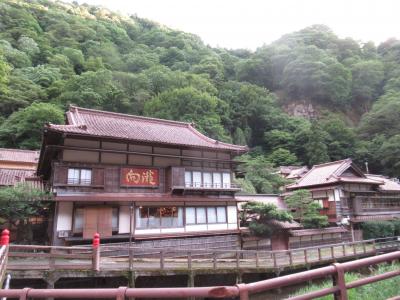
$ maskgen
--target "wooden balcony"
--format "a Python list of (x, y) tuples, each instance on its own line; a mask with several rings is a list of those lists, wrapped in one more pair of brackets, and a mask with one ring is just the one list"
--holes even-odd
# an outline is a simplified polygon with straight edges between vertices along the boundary
[(400, 213), (400, 195), (396, 196), (371, 196), (367, 197), (361, 196), (357, 196), (353, 201), (353, 206), (354, 214), (357, 215), (380, 214), (391, 214)]

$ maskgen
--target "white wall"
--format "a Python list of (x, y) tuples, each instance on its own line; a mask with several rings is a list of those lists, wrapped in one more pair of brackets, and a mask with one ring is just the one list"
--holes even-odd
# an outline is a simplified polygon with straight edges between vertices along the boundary
[[(130, 223), (129, 225), (130, 219), (130, 207), (128, 206), (120, 206), (119, 209), (119, 228), (118, 232), (119, 234), (128, 233), (130, 232)], [(133, 225), (134, 223), (134, 216), (133, 214), (132, 219)]]
[(238, 212), (237, 207), (235, 206), (229, 206), (227, 207), (228, 223), (231, 224), (237, 224)]
[(64, 231), (71, 230), (72, 230), (72, 223), (73, 207), (73, 203), (71, 202), (59, 202), (58, 207), (57, 227), (57, 231), (66, 230)]

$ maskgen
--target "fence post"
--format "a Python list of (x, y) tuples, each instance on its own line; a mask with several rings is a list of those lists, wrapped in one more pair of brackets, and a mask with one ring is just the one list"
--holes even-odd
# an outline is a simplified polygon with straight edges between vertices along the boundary
[(331, 251), (331, 255), (332, 259), (335, 259), (334, 251), (334, 247), (332, 246), (330, 247)]
[(96, 272), (100, 271), (100, 237), (99, 233), (95, 233), (93, 238), (92, 249), (93, 247), (92, 254), (92, 264), (93, 270), (98, 271)]
[(276, 254), (277, 253), (273, 252), (272, 251), (273, 259), (274, 268), (277, 268), (277, 263)]
[(345, 245), (343, 244), (342, 246), (343, 256), (347, 256), (346, 255)]
[(347, 292), (346, 284), (345, 280), (344, 271), (340, 263), (334, 263), (333, 266), (334, 266), (336, 271), (335, 275), (333, 275), (333, 284), (339, 288), (339, 291), (334, 294), (334, 299), (337, 300), (346, 300), (348, 299)]
[(187, 255), (188, 261), (188, 268), (190, 272), (192, 269), (192, 256), (191, 251), (188, 251)]
[(236, 268), (239, 269), (240, 265), (240, 259), (239, 261), (240, 257), (239, 255), (240, 255), (238, 251), (236, 251)]
[(160, 267), (162, 271), (164, 268), (164, 250), (161, 250), (160, 253)]
[(257, 249), (255, 253), (256, 264), (256, 268), (259, 268), (259, 253)]
[(217, 268), (217, 253), (215, 252), (213, 252), (213, 269), (216, 270)]
[(321, 248), (318, 248), (318, 258), (320, 262), (322, 259)]
[(289, 252), (289, 263), (291, 267), (293, 264), (293, 255), (291, 250), (289, 250), (288, 254)]
[(304, 258), (305, 264), (308, 264), (307, 251), (307, 249), (305, 249), (304, 252)]
[(242, 300), (249, 300), (249, 295), (248, 290), (246, 284), (241, 283), (236, 285), (239, 291), (239, 299)]

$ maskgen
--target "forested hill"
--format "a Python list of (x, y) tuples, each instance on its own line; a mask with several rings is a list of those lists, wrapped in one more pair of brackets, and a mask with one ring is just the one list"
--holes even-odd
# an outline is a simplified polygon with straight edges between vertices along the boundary
[[(361, 44), (351, 39), (339, 39), (328, 27), (317, 25), (284, 36), (272, 44), (263, 46), (255, 51), (217, 49), (208, 47), (195, 35), (169, 29), (154, 22), (136, 17), (124, 17), (98, 7), (40, 0), (26, 2), (7, 0), (0, 1), (0, 147), (39, 148), (43, 122), (63, 123), (63, 112), (70, 103), (91, 108), (194, 122), (198, 129), (215, 138), (240, 144), (247, 144), (253, 149), (252, 158), (244, 158), (256, 166), (261, 162), (267, 165), (310, 164), (351, 157), (361, 164), (368, 159), (371, 170), (393, 176), (400, 176), (400, 41), (390, 40), (378, 46), (371, 43)], [(261, 187), (257, 191), (269, 191), (270, 187)], [(293, 114), (307, 117), (294, 117)]]

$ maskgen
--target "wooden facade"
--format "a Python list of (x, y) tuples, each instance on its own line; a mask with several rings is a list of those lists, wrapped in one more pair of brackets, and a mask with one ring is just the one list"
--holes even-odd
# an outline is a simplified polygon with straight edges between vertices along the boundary
[(375, 175), (365, 174), (349, 159), (315, 166), (300, 179), (293, 184), (288, 185), (287, 189), (291, 191), (299, 189), (306, 189), (310, 191), (314, 200), (320, 203), (321, 207), (321, 214), (326, 215), (329, 221), (332, 225), (340, 224), (348, 227), (351, 234), (352, 240), (358, 240), (362, 238), (359, 223), (376, 220), (391, 220), (400, 217), (400, 183), (383, 176)]
[[(135, 241), (148, 239), (183, 238), (238, 233), (237, 209), (235, 193), (240, 190), (232, 181), (236, 163), (232, 160), (236, 155), (246, 151), (245, 147), (216, 142), (203, 136), (188, 125), (161, 120), (74, 108), (70, 112), (70, 120), (96, 118), (96, 123), (86, 127), (94, 132), (83, 134), (70, 133), (68, 125), (62, 128), (68, 132), (62, 132), (51, 126), (45, 129), (45, 136), (40, 159), (39, 174), (48, 179), (55, 195), (56, 204), (53, 231), (53, 244), (82, 243), (90, 240), (95, 232), (99, 232), (103, 241), (126, 242), (131, 234)], [(100, 128), (95, 126), (106, 117), (113, 122), (110, 126), (117, 126), (121, 119), (131, 119), (130, 130), (141, 132), (140, 140), (135, 138), (127, 139), (121, 136), (99, 136), (98, 132), (105, 131), (108, 127)], [(162, 130), (176, 131), (172, 139), (180, 132), (192, 139), (188, 145), (187, 139), (170, 144), (166, 141), (160, 142), (157, 136), (152, 140), (154, 122)]]

